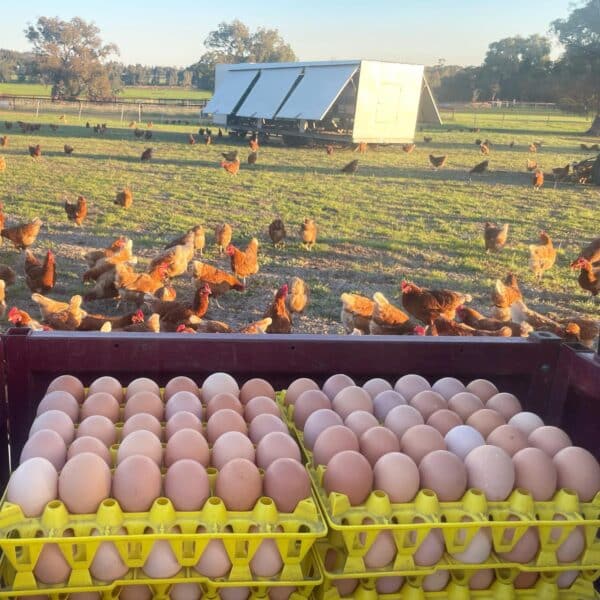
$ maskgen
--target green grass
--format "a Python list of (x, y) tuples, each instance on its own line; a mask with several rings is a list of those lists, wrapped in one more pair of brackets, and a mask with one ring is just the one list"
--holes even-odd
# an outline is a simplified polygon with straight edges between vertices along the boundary
[[(249, 290), (245, 294), (232, 293), (221, 300), (223, 311), (213, 307), (208, 316), (238, 325), (261, 317), (276, 288), (295, 274), (304, 278), (312, 288), (311, 307), (294, 325), (297, 332), (339, 333), (339, 295), (346, 290), (370, 295), (379, 290), (398, 304), (400, 279), (408, 278), (424, 286), (442, 286), (472, 293), (475, 307), (488, 313), (490, 290), (495, 279), (513, 270), (519, 276), (527, 303), (533, 308), (563, 316), (578, 314), (598, 317), (598, 309), (577, 283), (576, 274), (568, 266), (582, 245), (598, 235), (597, 214), (600, 188), (561, 184), (556, 190), (548, 183), (540, 193), (532, 192), (529, 173), (524, 170), (529, 142), (540, 138), (544, 144), (536, 158), (546, 170), (586, 156), (578, 147), (588, 123), (583, 119), (558, 116), (548, 123), (543, 115), (513, 115), (511, 122), (491, 113), (477, 115), (481, 133), (467, 133), (474, 116), (460, 113), (443, 128), (423, 133), (433, 136), (433, 143), (424, 145), (418, 132), (416, 151), (407, 155), (398, 148), (374, 148), (361, 158), (358, 174), (346, 177), (338, 169), (357, 156), (347, 149), (337, 149), (330, 157), (321, 149), (293, 149), (272, 145), (261, 148), (256, 168), (245, 166), (247, 147), (229, 143), (188, 146), (187, 135), (194, 127), (155, 124), (152, 142), (134, 140), (131, 130), (109, 122), (110, 132), (102, 139), (86, 128), (67, 123), (54, 132), (44, 125), (39, 133), (24, 135), (12, 128), (8, 147), (2, 149), (8, 169), (0, 175), (0, 197), (9, 223), (40, 216), (46, 223), (33, 250), (40, 254), (50, 246), (58, 255), (58, 284), (52, 296), (62, 298), (85, 290), (80, 278), (86, 267), (81, 255), (88, 249), (102, 247), (119, 234), (130, 235), (141, 265), (158, 252), (165, 242), (198, 222), (209, 230), (205, 260), (228, 269), (228, 261), (216, 253), (211, 232), (215, 224), (228, 220), (234, 227), (234, 243), (243, 246), (252, 235), (261, 239), (260, 273), (249, 280)], [(538, 285), (528, 268), (528, 244), (536, 242), (541, 227), (549, 232), (560, 252), (556, 265)], [(483, 251), (483, 223), (487, 220), (510, 224), (509, 242), (503, 252), (487, 255)], [(67, 221), (62, 205), (65, 198), (74, 199), (81, 193), (90, 201), (90, 215), (82, 230)], [(466, 170), (483, 159), (473, 142), (476, 137), (491, 139), (490, 172), (467, 182)], [(306, 215), (317, 219), (319, 240), (312, 253), (299, 248), (298, 226)], [(285, 220), (289, 239), (284, 249), (273, 249), (265, 230), (276, 215)], [(220, 153), (238, 146), (244, 161), (239, 175), (232, 177), (219, 168)], [(8, 304), (33, 309), (23, 278), (7, 291)], [(115, 192), (127, 184), (134, 192), (134, 206), (127, 212), (112, 205)], [(0, 262), (11, 264), (22, 274), (22, 257), (5, 242), (0, 251)], [(449, 154), (448, 167), (434, 173), (429, 167), (428, 154)], [(180, 298), (191, 297), (190, 278), (182, 277), (174, 281)], [(41, 143), (44, 156), (36, 162), (27, 155), (27, 145)], [(91, 302), (88, 310), (115, 312), (114, 302)], [(5, 119), (33, 121), (31, 116), (0, 112), (0, 132)], [(147, 165), (138, 160), (143, 148), (153, 146), (155, 159)], [(76, 147), (71, 158), (61, 152), (64, 142)], [(57, 123), (56, 115), (39, 119)]]

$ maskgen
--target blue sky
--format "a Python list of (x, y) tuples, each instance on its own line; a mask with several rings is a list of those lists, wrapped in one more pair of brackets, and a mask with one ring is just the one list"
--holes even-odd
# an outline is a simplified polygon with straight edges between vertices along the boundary
[(118, 44), (123, 62), (183, 66), (195, 62), (204, 51), (203, 42), (207, 34), (220, 22), (238, 18), (253, 28), (260, 26), (277, 28), (302, 60), (365, 58), (431, 64), (444, 57), (451, 64), (480, 64), (490, 42), (512, 35), (546, 34), (551, 20), (567, 16), (572, 0), (546, 0), (542, 4), (520, 0), (503, 0), (499, 2), (483, 2), (479, 0), (376, 0), (366, 1), (350, 0), (254, 1), (230, 0), (220, 3), (201, 0), (90, 1), (72, 0), (29, 0), (9, 1), (11, 7), (3, 9), (0, 47), (23, 50), (28, 47), (22, 30), (41, 15), (68, 18), (76, 15), (95, 22), (100, 27), (104, 39)]

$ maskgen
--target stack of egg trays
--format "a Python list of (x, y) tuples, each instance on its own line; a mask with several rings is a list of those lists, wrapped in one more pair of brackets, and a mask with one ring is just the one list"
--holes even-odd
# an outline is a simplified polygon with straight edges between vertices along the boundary
[[(129, 571), (128, 577), (153, 581), (142, 573), (142, 568), (156, 541), (167, 539), (182, 569), (170, 582), (211, 581), (193, 569), (210, 541), (217, 539), (222, 541), (233, 567), (227, 576), (212, 583), (240, 587), (263, 585), (313, 586), (321, 580), (321, 574), (311, 566), (310, 551), (316, 540), (327, 535), (327, 528), (314, 495), (300, 502), (293, 513), (279, 513), (271, 498), (261, 497), (251, 511), (240, 512), (228, 511), (221, 499), (215, 496), (210, 496), (200, 512), (177, 512), (168, 498), (157, 498), (147, 513), (124, 513), (115, 499), (109, 498), (103, 501), (95, 514), (69, 514), (65, 505), (59, 500), (49, 502), (40, 518), (26, 518), (19, 506), (5, 501), (0, 505), (0, 550), (2, 554), (4, 579), (0, 597), (14, 596), (16, 591), (21, 595), (34, 592), (47, 594), (46, 590), (62, 594), (81, 589), (113, 589), (118, 583), (106, 585), (93, 579), (89, 569), (99, 545), (104, 542), (113, 542)], [(49, 586), (37, 583), (33, 571), (44, 544), (56, 543), (72, 570), (68, 583), (61, 586)], [(277, 576), (263, 580), (253, 577), (249, 564), (264, 539), (274, 539), (283, 562), (283, 568)], [(208, 468), (209, 480), (213, 493), (217, 470)]]

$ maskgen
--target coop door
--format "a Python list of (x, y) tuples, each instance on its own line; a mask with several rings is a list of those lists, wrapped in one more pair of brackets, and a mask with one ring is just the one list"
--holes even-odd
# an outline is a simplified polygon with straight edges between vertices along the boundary
[(399, 120), (400, 101), (402, 93), (402, 85), (396, 82), (383, 82), (377, 100), (375, 115), (375, 123), (379, 125), (383, 124), (395, 123)]

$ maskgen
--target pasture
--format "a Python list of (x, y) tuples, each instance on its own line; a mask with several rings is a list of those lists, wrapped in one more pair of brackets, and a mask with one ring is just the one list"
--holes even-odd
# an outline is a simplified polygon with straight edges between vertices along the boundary
[[(580, 248), (598, 235), (600, 187), (547, 183), (539, 193), (532, 190), (530, 174), (525, 170), (529, 143), (539, 139), (544, 143), (535, 157), (546, 171), (592, 155), (579, 149), (589, 122), (579, 117), (538, 114), (509, 115), (457, 113), (443, 128), (417, 132), (415, 152), (407, 154), (397, 147), (371, 147), (365, 155), (354, 154), (350, 148), (336, 148), (331, 157), (321, 148), (285, 148), (276, 141), (260, 148), (257, 166), (246, 165), (247, 145), (224, 138), (221, 143), (188, 145), (187, 134), (197, 132), (197, 126), (154, 124), (152, 141), (136, 140), (131, 130), (117, 121), (107, 123), (109, 130), (103, 137), (71, 121), (63, 125), (55, 115), (41, 116), (42, 130), (24, 135), (16, 126), (5, 132), (4, 121), (35, 121), (30, 115), (0, 110), (0, 135), (9, 135), (9, 146), (0, 150), (8, 166), (0, 175), (0, 198), (9, 224), (39, 216), (45, 224), (32, 250), (39, 256), (49, 247), (57, 254), (57, 285), (50, 297), (63, 298), (86, 291), (80, 275), (87, 269), (82, 257), (87, 249), (104, 247), (121, 233), (130, 237), (141, 268), (166, 242), (199, 223), (208, 230), (204, 260), (229, 270), (229, 258), (217, 254), (213, 233), (214, 224), (228, 221), (234, 228), (234, 243), (243, 248), (253, 235), (260, 239), (260, 273), (250, 278), (246, 293), (231, 292), (220, 300), (222, 310), (212, 304), (207, 316), (237, 326), (260, 318), (275, 289), (297, 274), (311, 287), (311, 303), (305, 315), (293, 321), (297, 333), (343, 333), (339, 323), (340, 293), (354, 291), (370, 296), (377, 290), (399, 305), (399, 282), (405, 278), (426, 287), (443, 287), (471, 293), (476, 309), (489, 314), (489, 293), (495, 279), (511, 271), (518, 275), (525, 300), (532, 309), (561, 316), (577, 315), (598, 316), (598, 307), (577, 284), (577, 273), (568, 267)], [(557, 262), (538, 285), (528, 267), (528, 244), (536, 242), (543, 227), (559, 249)], [(509, 241), (502, 253), (485, 254), (483, 244), (483, 222), (510, 223)], [(39, 314), (22, 277), (7, 290), (7, 303), (29, 311), (37, 318)], [(64, 199), (75, 200), (80, 193), (88, 199), (89, 215), (81, 229), (67, 220), (63, 207)], [(317, 245), (311, 253), (301, 248), (297, 234), (302, 219), (311, 216), (320, 227)], [(468, 181), (467, 170), (483, 159), (474, 141), (477, 137), (491, 140), (490, 171)], [(266, 232), (270, 221), (279, 215), (284, 221), (289, 235), (284, 249), (273, 248)], [(236, 177), (218, 167), (222, 152), (239, 148), (243, 166)], [(0, 248), (0, 261), (23, 273), (23, 256), (5, 242)], [(135, 204), (127, 211), (113, 204), (115, 193), (124, 186), (132, 188)], [(173, 280), (180, 300), (191, 299), (192, 281), (186, 276)], [(115, 302), (104, 300), (85, 304), (88, 311), (117, 314)], [(448, 154), (448, 165), (439, 171), (431, 171), (428, 154)], [(361, 161), (356, 175), (340, 174), (341, 167), (356, 157)], [(26, 152), (29, 144), (41, 144), (43, 156), (35, 161)], [(150, 163), (140, 163), (140, 153), (151, 145), (155, 155)], [(65, 142), (76, 149), (71, 157), (62, 153)], [(51, 122), (60, 125), (56, 132), (46, 125)], [(432, 143), (423, 144), (423, 136), (432, 136)], [(466, 131), (476, 123), (480, 133)]]

